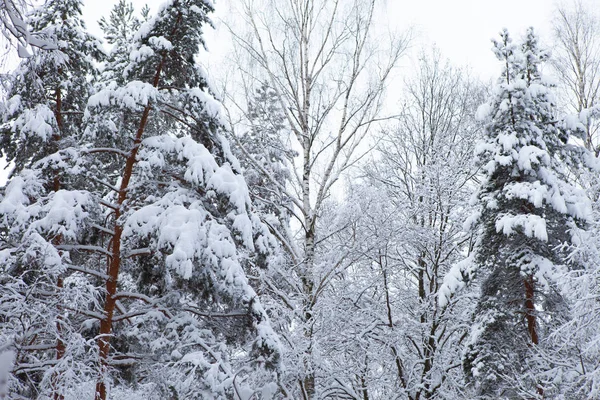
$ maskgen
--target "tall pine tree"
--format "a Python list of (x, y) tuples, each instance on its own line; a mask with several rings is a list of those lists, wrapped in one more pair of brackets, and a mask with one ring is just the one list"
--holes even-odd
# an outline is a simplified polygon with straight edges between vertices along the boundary
[[(235, 379), (249, 361), (273, 368), (278, 363), (279, 345), (266, 314), (244, 272), (246, 263), (260, 264), (270, 254), (271, 240), (267, 230), (253, 214), (247, 185), (222, 133), (220, 105), (209, 92), (206, 76), (195, 61), (203, 44), (202, 27), (208, 24), (212, 3), (202, 0), (172, 0), (163, 5), (156, 16), (140, 26), (120, 61), (106, 63), (110, 70), (99, 83), (94, 94), (79, 92), (77, 117), (69, 121), (69, 134), (53, 139), (60, 124), (52, 106), (44, 105), (40, 118), (31, 117), (28, 124), (17, 122), (25, 113), (14, 111), (17, 123), (7, 119), (7, 152), (22, 155), (15, 147), (27, 148), (28, 156), (14, 159), (17, 166), (1, 202), (3, 278), (12, 282), (2, 291), (3, 318), (13, 330), (2, 334), (19, 351), (30, 345), (47, 352), (33, 362), (18, 362), (12, 374), (25, 373), (30, 389), (24, 396), (119, 398), (230, 398), (240, 385)], [(46, 310), (34, 300), (37, 326), (23, 333), (22, 315), (9, 308), (34, 287), (45, 298)], [(62, 362), (79, 362), (60, 373), (51, 370), (57, 363), (54, 358), (65, 329), (72, 340), (63, 344)], [(60, 146), (49, 152), (39, 142), (60, 139)], [(89, 75), (75, 74), (72, 80), (89, 81)], [(17, 341), (23, 335), (36, 338)], [(48, 340), (39, 337), (43, 331)]]

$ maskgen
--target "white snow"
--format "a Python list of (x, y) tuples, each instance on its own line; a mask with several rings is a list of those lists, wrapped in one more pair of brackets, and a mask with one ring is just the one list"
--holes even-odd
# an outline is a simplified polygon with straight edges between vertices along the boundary
[(154, 56), (155, 52), (154, 51), (151, 47), (144, 45), (143, 45), (138, 48), (132, 51), (130, 54), (129, 58), (132, 63), (141, 63), (147, 60), (153, 56)]
[(83, 191), (78, 191), (59, 190), (59, 191), (50, 193), (48, 200), (39, 211), (44, 215), (29, 225), (31, 229), (40, 232), (47, 232), (53, 235), (59, 235), (68, 240), (75, 240), (80, 232), (86, 229), (86, 225), (85, 221), (89, 215), (85, 208), (89, 209), (94, 207), (94, 202), (91, 200), (89, 192)]
[(516, 133), (511, 131), (512, 132), (506, 133), (501, 133), (499, 134), (497, 139), (499, 143), (500, 143), (502, 147), (504, 152), (510, 152), (513, 148), (518, 142), (518, 139)]
[(227, 195), (236, 208), (239, 213), (243, 213), (250, 204), (249, 192), (244, 179), (242, 175), (234, 174), (229, 164), (224, 164), (215, 171), (207, 183), (207, 187), (215, 190), (220, 193)]
[(535, 181), (533, 182), (513, 182), (505, 186), (504, 191), (505, 196), (509, 199), (513, 199), (516, 198), (526, 200), (536, 207), (542, 207), (543, 202), (548, 199), (548, 188), (539, 181)]
[(477, 267), (475, 262), (474, 264), (473, 256), (471, 255), (453, 265), (445, 275), (441, 286), (438, 292), (438, 299), (437, 297), (438, 306), (442, 308), (446, 307), (453, 295), (466, 286), (465, 277), (469, 279), (473, 278)]
[(0, 216), (3, 220), (4, 226), (10, 226), (12, 231), (21, 230), (31, 218), (37, 216), (41, 208), (37, 205), (30, 206), (30, 197), (37, 197), (43, 187), (43, 183), (39, 178), (36, 173), (25, 169), (21, 174), (12, 178), (5, 190), (5, 194), (0, 203)]
[(522, 228), (523, 232), (526, 236), (544, 241), (548, 241), (548, 236), (546, 228), (546, 220), (538, 215), (528, 214), (512, 215), (508, 214), (502, 216), (496, 221), (495, 226), (497, 232), (502, 232), (504, 235), (509, 236), (518, 228)]
[(153, 36), (149, 38), (149, 43), (157, 50), (168, 50), (166, 51), (173, 49), (173, 46), (171, 42), (164, 37), (162, 36), (159, 37)]
[(489, 118), (491, 113), (493, 109), (492, 105), (486, 102), (486, 103), (481, 104), (477, 109), (476, 114), (475, 116), (478, 121), (485, 121)]
[(91, 96), (88, 101), (88, 107), (92, 108), (107, 107), (112, 105), (133, 110), (139, 110), (147, 105), (151, 102), (156, 102), (160, 95), (159, 91), (152, 85), (141, 81), (132, 81), (127, 83), (124, 87), (118, 87), (113, 83), (109, 84), (106, 88)]
[(19, 115), (14, 124), (13, 130), (19, 132), (20, 132), (21, 139), (26, 139), (26, 135), (36, 136), (45, 141), (49, 140), (55, 132), (56, 122), (54, 113), (45, 105), (41, 104), (31, 109), (23, 110)]
[(517, 160), (516, 158), (517, 164), (521, 170), (531, 170), (534, 164), (541, 164), (539, 163), (549, 164), (549, 156), (547, 152), (541, 149), (537, 146), (531, 145), (525, 145), (519, 150)]
[(199, 100), (203, 105), (204, 111), (211, 117), (217, 120), (218, 125), (228, 127), (228, 122), (224, 115), (222, 103), (218, 101), (211, 95), (205, 91), (199, 88), (192, 88), (188, 90), (189, 94)]
[(8, 388), (9, 390), (8, 381), (10, 372), (15, 359), (15, 351), (3, 349), (0, 353), (0, 398), (5, 398), (8, 394)]

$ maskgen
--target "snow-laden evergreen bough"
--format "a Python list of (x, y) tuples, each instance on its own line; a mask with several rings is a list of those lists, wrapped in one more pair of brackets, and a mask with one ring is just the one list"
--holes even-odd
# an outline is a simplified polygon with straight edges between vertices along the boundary
[(484, 178), (473, 200), (477, 211), (465, 224), (474, 236), (474, 246), (468, 258), (454, 266), (447, 275), (438, 302), (443, 305), (467, 282), (474, 280), (480, 284), (481, 291), (464, 359), (465, 374), (481, 398), (536, 398), (550, 395), (555, 388), (548, 373), (552, 363), (541, 355), (548, 344), (546, 340), (557, 327), (569, 318), (566, 302), (558, 289), (557, 277), (569, 270), (580, 267), (569, 258), (574, 239), (590, 219), (590, 203), (584, 192), (569, 181), (569, 169), (581, 167), (587, 157), (584, 149), (568, 143), (570, 134), (581, 133), (582, 126), (558, 119), (553, 92), (554, 85), (541, 74), (541, 66), (548, 56), (540, 47), (533, 30), (529, 29), (521, 46), (514, 45), (506, 30), (501, 33), (501, 40), (494, 43), (495, 55), (504, 63), (504, 70), (488, 102), (479, 108), (479, 115), (486, 125), (486, 136), (476, 151), (482, 163)]
[[(201, 27), (210, 23), (211, 2), (200, 0), (172, 0), (165, 3), (154, 18), (141, 25), (134, 37), (127, 62), (111, 56), (106, 65), (112, 70), (90, 95), (93, 70), (72, 70), (75, 59), (90, 62), (95, 54), (87, 47), (82, 23), (76, 36), (61, 37), (56, 27), (80, 18), (81, 1), (49, 1), (39, 14), (49, 21), (48, 35), (63, 47), (51, 53), (38, 52), (19, 68), (5, 111), (3, 150), (16, 165), (0, 203), (2, 282), (0, 304), (3, 321), (0, 337), (16, 352), (10, 391), (17, 396), (61, 399), (76, 398), (224, 398), (244, 386), (238, 374), (248, 362), (276, 368), (279, 357), (279, 342), (244, 270), (259, 267), (269, 257), (272, 239), (252, 211), (247, 186), (223, 136), (220, 105), (210, 93), (204, 72), (194, 62), (202, 44)], [(42, 59), (57, 72), (31, 80)], [(37, 92), (20, 88), (44, 84)]]
[(23, 0), (0, 0), (0, 29), (4, 37), (10, 42), (16, 45), (18, 56), (22, 58), (32, 57), (32, 52), (27, 48), (31, 46), (48, 50), (54, 50), (58, 47), (53, 40), (49, 40), (42, 33), (34, 31), (32, 32), (25, 15), (29, 12), (30, 2)]

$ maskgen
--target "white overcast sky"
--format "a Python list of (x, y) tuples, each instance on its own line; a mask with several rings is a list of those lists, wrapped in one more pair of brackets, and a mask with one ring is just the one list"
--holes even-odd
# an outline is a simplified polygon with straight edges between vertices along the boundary
[[(556, 2), (568, 0), (389, 0), (384, 0), (389, 20), (398, 27), (412, 27), (417, 35), (413, 43), (413, 49), (427, 48), (435, 44), (455, 65), (469, 65), (474, 73), (485, 79), (493, 78), (500, 69), (492, 52), (490, 39), (495, 37), (502, 28), (507, 27), (514, 37), (520, 37), (529, 26), (534, 26), (542, 38), (543, 42), (550, 44), (551, 27), (550, 23)], [(117, 0), (84, 0), (85, 6), (84, 13), (90, 30), (100, 36), (96, 21), (103, 15), (108, 15), (110, 10)], [(215, 20), (218, 28), (220, 16), (227, 15), (230, 3), (239, 0), (214, 0), (217, 12)], [(222, 47), (216, 42), (226, 37), (225, 29), (207, 35), (208, 46), (214, 51)], [(133, 0), (134, 4), (139, 7), (147, 3), (154, 11), (164, 0)], [(583, 0), (593, 6), (592, 9), (600, 9), (600, 0)]]

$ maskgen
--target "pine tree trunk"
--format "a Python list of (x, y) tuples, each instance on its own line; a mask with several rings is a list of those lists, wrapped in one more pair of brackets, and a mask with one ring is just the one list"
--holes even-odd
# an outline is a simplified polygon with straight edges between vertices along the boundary
[[(110, 338), (112, 331), (113, 319), (116, 302), (115, 297), (121, 263), (121, 243), (123, 228), (120, 218), (122, 214), (122, 208), (127, 198), (128, 185), (133, 173), (133, 169), (136, 162), (136, 158), (147, 122), (151, 106), (147, 105), (144, 110), (134, 143), (126, 162), (123, 174), (114, 216), (115, 220), (114, 234), (111, 243), (109, 263), (107, 272), (108, 278), (106, 282), (106, 297), (104, 307), (104, 318), (101, 320), (98, 341), (99, 355), (101, 368), (101, 373), (96, 385), (95, 400), (106, 400), (106, 384), (103, 378), (109, 366)], [(157, 71), (157, 77), (160, 73), (162, 62)]]
[[(114, 231), (109, 250), (110, 254), (107, 271), (108, 278), (106, 282), (106, 297), (104, 307), (104, 317), (101, 321), (98, 339), (99, 357), (101, 372), (96, 384), (95, 400), (106, 400), (107, 392), (104, 377), (109, 367), (110, 339), (112, 333), (114, 312), (116, 305), (116, 295), (121, 261), (121, 244), (123, 229), (121, 218), (123, 208), (127, 199), (128, 186), (131, 179), (139, 150), (152, 106), (148, 104), (143, 111), (139, 126), (123, 172), (114, 215), (115, 224)], [(163, 55), (162, 59), (156, 71), (153, 83), (153, 87), (158, 87), (161, 72), (167, 55)]]
[[(106, 298), (104, 308), (104, 319), (101, 320), (98, 341), (99, 355), (101, 372), (96, 383), (95, 400), (106, 400), (107, 393), (104, 378), (105, 374), (109, 367), (110, 339), (113, 327), (113, 318), (116, 305), (116, 294), (121, 262), (121, 243), (123, 231), (123, 226), (120, 220), (126, 200), (130, 181), (133, 175), (133, 171), (147, 124), (152, 105), (148, 103), (144, 109), (134, 141), (125, 164), (114, 215), (115, 224), (113, 237), (109, 249), (111, 255), (108, 261), (106, 288)], [(156, 89), (159, 85), (162, 71), (168, 54), (164, 51), (154, 76), (152, 84)], [(169, 37), (174, 37), (182, 19), (183, 14), (179, 13)]]
[(526, 298), (525, 302), (526, 314), (527, 325), (530, 338), (533, 345), (539, 345), (539, 340), (537, 332), (534, 299), (534, 285), (533, 278), (530, 276), (524, 280)]
[[(532, 275), (524, 279), (525, 292), (526, 296), (525, 300), (526, 316), (528, 332), (530, 337), (531, 342), (533, 346), (537, 346), (539, 343), (539, 339), (537, 331), (537, 325), (536, 321), (534, 297), (535, 291), (534, 281)], [(536, 391), (543, 399), (544, 393), (543, 387), (537, 386)]]

